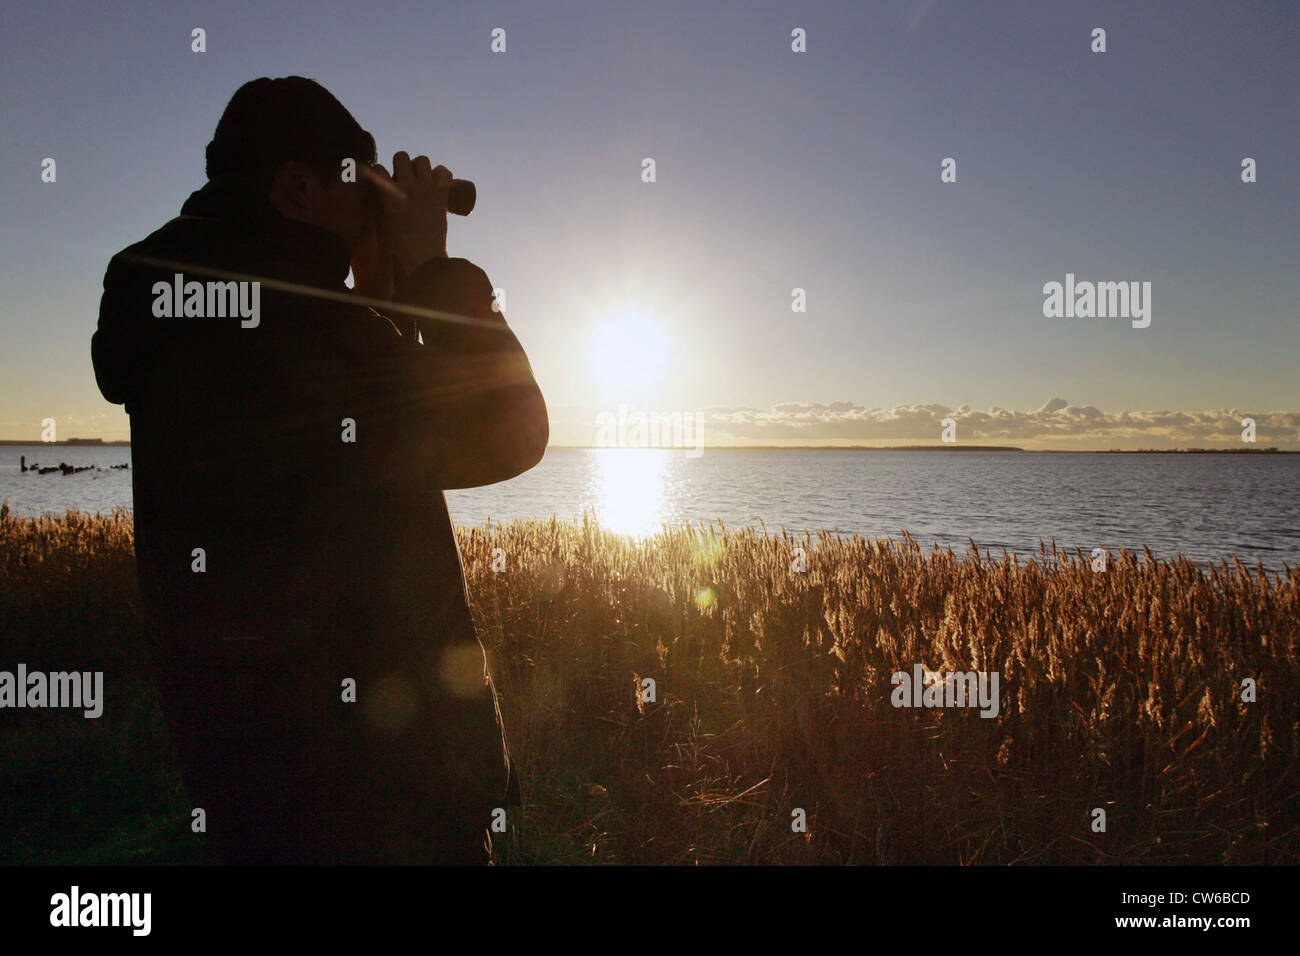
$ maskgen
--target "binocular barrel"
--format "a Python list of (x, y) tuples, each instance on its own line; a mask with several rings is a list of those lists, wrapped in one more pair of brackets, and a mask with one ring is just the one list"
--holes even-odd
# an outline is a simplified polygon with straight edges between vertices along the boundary
[(450, 185), (448, 197), (448, 212), (463, 216), (468, 216), (475, 206), (476, 200), (476, 188), (474, 182), (466, 180), (453, 179)]

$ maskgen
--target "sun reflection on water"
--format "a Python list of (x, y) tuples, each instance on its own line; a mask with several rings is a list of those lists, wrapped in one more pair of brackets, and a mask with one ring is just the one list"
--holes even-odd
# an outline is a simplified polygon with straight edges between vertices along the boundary
[(658, 533), (661, 523), (669, 520), (666, 494), (670, 459), (672, 455), (681, 453), (666, 449), (643, 449), (608, 448), (591, 450), (593, 467), (585, 505), (603, 526), (614, 532), (635, 537), (644, 537)]

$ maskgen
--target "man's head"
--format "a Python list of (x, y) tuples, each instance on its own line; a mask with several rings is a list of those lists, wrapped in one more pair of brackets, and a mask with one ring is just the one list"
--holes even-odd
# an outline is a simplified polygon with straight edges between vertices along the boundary
[[(269, 200), (283, 216), (329, 230), (343, 238), (354, 251), (368, 227), (374, 209), (372, 188), (367, 177), (368, 165), (376, 160), (374, 139), (324, 87), (310, 79), (294, 76), (275, 79), (262, 78), (245, 83), (232, 97), (205, 152), (209, 180), (225, 177), (240, 178), (248, 187)], [(357, 167), (356, 182), (343, 182), (342, 159), (354, 159)]]

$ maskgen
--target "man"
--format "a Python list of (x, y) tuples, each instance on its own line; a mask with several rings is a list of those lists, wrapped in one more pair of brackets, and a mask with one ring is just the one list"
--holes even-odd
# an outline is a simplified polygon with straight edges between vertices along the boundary
[(396, 153), (392, 176), (375, 162), (375, 141), (328, 91), (309, 79), (252, 80), (233, 96), (207, 149), (208, 183), (185, 202), (179, 217), (112, 258), (91, 351), (101, 392), (131, 415), (136, 548), (144, 612), (162, 700), (192, 803), (220, 860), (231, 863), (486, 862), (486, 830), (517, 792), (442, 490), (494, 483), (524, 472), (540, 460), (549, 434), (545, 405), (523, 350), (493, 305), (492, 283), (477, 265), (446, 255), (448, 170)]

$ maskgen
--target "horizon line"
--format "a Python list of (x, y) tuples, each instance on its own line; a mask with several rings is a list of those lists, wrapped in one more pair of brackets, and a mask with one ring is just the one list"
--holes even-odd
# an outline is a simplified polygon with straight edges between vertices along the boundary
[[(1261, 447), (1207, 447), (1197, 446), (1126, 448), (1026, 448), (1018, 446), (974, 443), (935, 443), (929, 444), (879, 445), (849, 444), (782, 445), (774, 444), (743, 444), (688, 446), (608, 446), (585, 444), (548, 444), (546, 449), (609, 450), (655, 450), (659, 451), (690, 450), (724, 451), (729, 450), (868, 451), (990, 451), (1023, 453), (1088, 454), (1118, 453), (1123, 454), (1146, 453), (1221, 454), (1300, 454), (1300, 449), (1286, 449), (1275, 446)], [(131, 447), (130, 439), (108, 439), (91, 437), (66, 439), (52, 442), (20, 439), (0, 439), (0, 446), (114, 447)]]

